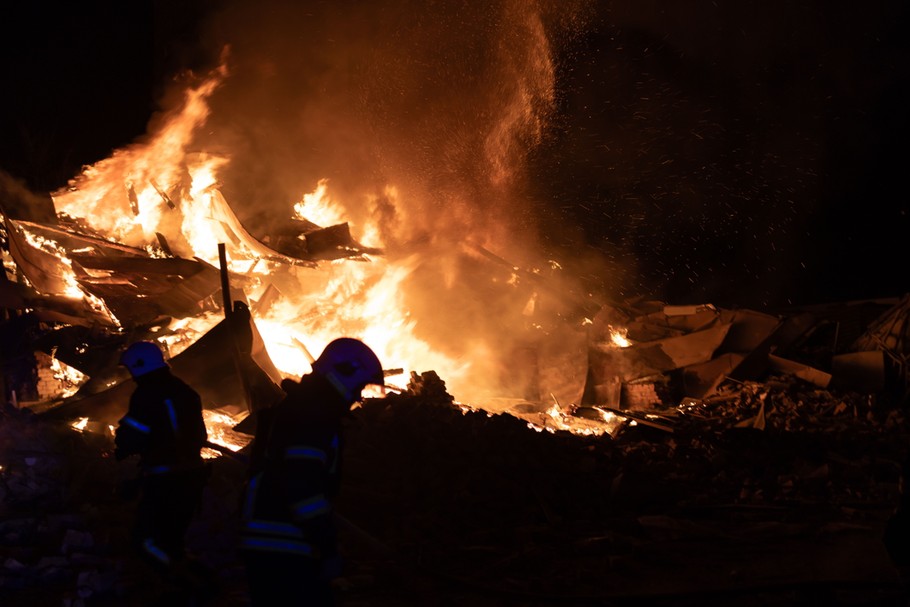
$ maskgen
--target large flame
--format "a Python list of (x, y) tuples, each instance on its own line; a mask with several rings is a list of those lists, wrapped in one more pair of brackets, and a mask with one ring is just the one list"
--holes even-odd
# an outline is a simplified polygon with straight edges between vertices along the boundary
[[(448, 359), (412, 333), (415, 323), (401, 298), (401, 286), (417, 263), (413, 256), (390, 261), (380, 256), (324, 263), (316, 268), (266, 260), (268, 250), (258, 247), (254, 238), (233, 242), (224, 225), (243, 232), (218, 188), (218, 170), (225, 165), (225, 157), (187, 152), (193, 130), (203, 124), (208, 111), (205, 101), (227, 73), (222, 68), (200, 85), (187, 91), (182, 109), (168, 116), (158, 134), (147, 141), (116, 152), (112, 157), (87, 168), (67, 189), (52, 196), (58, 213), (83, 220), (107, 237), (160, 254), (155, 236), (162, 234), (175, 252), (218, 264), (218, 243), (226, 243), (229, 270), (253, 278), (247, 294), (254, 303), (271, 284), (270, 277), (279, 272), (283, 274), (281, 298), (254, 320), (278, 369), (289, 377), (308, 373), (310, 360), (330, 341), (342, 334), (361, 338), (377, 352), (385, 367), (406, 370), (434, 370), (453, 384), (463, 383), (470, 373), (470, 362)], [(298, 204), (288, 205), (287, 216), (327, 226), (345, 221), (345, 207), (331, 197), (328, 179), (315, 182), (312, 192), (302, 192)], [(176, 355), (221, 319), (215, 314), (176, 320), (166, 341), (170, 356)], [(369, 223), (350, 227), (356, 240), (382, 247), (380, 226)], [(394, 187), (390, 185), (387, 194), (394, 195)]]
[[(405, 381), (410, 372), (436, 371), (458, 401), (478, 403), (488, 396), (520, 396), (499, 393), (501, 374), (509, 372), (510, 350), (523, 343), (519, 332), (537, 327), (538, 294), (512, 278), (459, 277), (468, 265), (459, 256), (468, 241), (480, 245), (498, 244), (506, 252), (518, 241), (531, 251), (534, 229), (527, 212), (515, 213), (524, 156), (540, 141), (548, 114), (555, 105), (555, 73), (547, 31), (538, 3), (504, 0), (481, 9), (492, 17), (474, 24), (450, 19), (447, 13), (413, 32), (418, 51), (407, 56), (397, 37), (377, 39), (368, 52), (383, 69), (366, 60), (358, 68), (389, 71), (350, 85), (348, 55), (341, 53), (306, 62), (336, 72), (293, 74), (275, 88), (276, 62), (262, 57), (268, 48), (285, 58), (298, 57), (271, 35), (251, 46), (241, 35), (236, 53), (254, 52), (235, 64), (247, 79), (222, 98), (217, 96), (234, 81), (225, 63), (202, 81), (188, 87), (178, 108), (160, 116), (146, 138), (89, 167), (53, 198), (58, 214), (82, 220), (104, 236), (160, 256), (195, 257), (217, 266), (219, 244), (225, 244), (229, 271), (244, 278), (242, 287), (273, 363), (285, 376), (300, 377), (327, 343), (341, 334), (360, 338), (376, 351), (386, 369), (401, 369), (402, 378), (389, 377), (389, 384)], [(298, 263), (249, 234), (234, 211), (253, 204), (251, 200), (230, 200), (233, 184), (266, 173), (261, 197), (282, 195), (266, 210), (288, 221), (301, 220), (324, 227), (348, 222), (353, 240), (384, 255), (362, 254), (330, 262)], [(221, 318), (211, 314), (174, 321), (164, 341), (173, 357)], [(296, 91), (297, 86), (318, 85), (319, 102), (268, 93)], [(364, 35), (375, 36), (374, 18), (389, 18), (387, 12), (363, 8)], [(457, 23), (474, 39), (467, 53), (463, 38), (451, 33), (443, 46), (439, 37)], [(278, 165), (275, 157), (300, 150), (302, 141), (316, 150)], [(262, 132), (254, 145), (243, 145), (234, 133)], [(274, 129), (264, 116), (291, 117)], [(317, 173), (319, 153), (327, 155), (325, 174)], [(560, 4), (551, 15), (571, 14), (567, 4)], [(421, 49), (434, 50), (436, 64), (427, 61)], [(341, 30), (347, 33), (351, 16), (345, 13)], [(244, 34), (256, 25), (241, 19)], [(374, 113), (364, 118), (364, 104)], [(465, 100), (451, 99), (456, 90)]]
[[(227, 72), (222, 68), (198, 86), (187, 90), (181, 110), (167, 116), (157, 134), (148, 141), (115, 152), (111, 157), (86, 168), (67, 190), (53, 196), (57, 213), (79, 218), (89, 218), (91, 227), (116, 240), (134, 246), (144, 246), (155, 239), (155, 233), (172, 225), (175, 216), (166, 212), (174, 203), (169, 193), (187, 186), (185, 173), (189, 170), (195, 184), (196, 179), (205, 182), (216, 170), (220, 159), (205, 157), (191, 163), (187, 148), (196, 129), (206, 121), (209, 111), (206, 100), (223, 80)], [(201, 248), (210, 243), (203, 242), (196, 245)], [(175, 195), (184, 198), (182, 190)], [(205, 213), (196, 205), (196, 212)], [(198, 185), (193, 191), (200, 192)], [(181, 212), (184, 217), (192, 215)], [(187, 191), (186, 197), (193, 200)]]

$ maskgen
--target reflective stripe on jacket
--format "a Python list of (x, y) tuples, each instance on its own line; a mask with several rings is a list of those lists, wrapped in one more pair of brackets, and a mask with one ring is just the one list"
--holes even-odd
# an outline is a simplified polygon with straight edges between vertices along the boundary
[(159, 474), (173, 470), (182, 470), (201, 465), (200, 451), (207, 439), (207, 432), (202, 415), (201, 399), (199, 394), (165, 367), (135, 379), (136, 387), (130, 398), (128, 411), (120, 421), (115, 433), (115, 442), (119, 458), (134, 455), (140, 455), (140, 464), (144, 471)]
[(302, 379), (296, 390), (280, 403), (258, 414), (257, 429), (251, 453), (251, 468), (242, 510), (241, 547), (247, 550), (306, 553), (306, 543), (312, 556), (321, 557), (334, 552), (334, 530), (330, 497), (337, 484), (340, 444), (340, 408), (336, 391), (320, 377), (311, 375)]

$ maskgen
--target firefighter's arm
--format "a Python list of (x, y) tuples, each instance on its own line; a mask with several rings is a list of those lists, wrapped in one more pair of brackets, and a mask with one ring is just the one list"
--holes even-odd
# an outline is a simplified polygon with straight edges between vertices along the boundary
[(324, 558), (335, 554), (335, 531), (331, 509), (331, 504), (326, 493), (328, 488), (326, 484), (329, 455), (323, 448), (305, 444), (289, 445), (285, 450), (286, 474), (285, 483), (291, 517), (304, 532), (305, 536), (319, 549)]
[(132, 455), (141, 454), (148, 446), (152, 429), (148, 416), (143, 414), (140, 408), (132, 406), (124, 417), (120, 419), (115, 434), (115, 456), (117, 460), (121, 460)]

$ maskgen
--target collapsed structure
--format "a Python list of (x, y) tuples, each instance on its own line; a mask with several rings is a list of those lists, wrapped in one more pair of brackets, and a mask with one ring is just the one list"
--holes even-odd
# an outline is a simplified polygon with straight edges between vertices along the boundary
[[(706, 587), (754, 595), (757, 583), (773, 598), (810, 583), (856, 584), (856, 592), (888, 591), (896, 584), (883, 565), (875, 518), (894, 503), (906, 418), (892, 403), (907, 399), (908, 295), (899, 300), (876, 300), (802, 308), (777, 314), (704, 305), (678, 306), (642, 299), (591, 306), (550, 325), (508, 353), (518, 380), (491, 415), (457, 404), (435, 372), (412, 373), (406, 390), (366, 402), (351, 426), (347, 494), (340, 511), (392, 548), (382, 549), (404, 564), (430, 559), (435, 569), (521, 596), (602, 597), (607, 592), (703, 592)], [(3, 224), (2, 367), (4, 397), (15, 406), (3, 408), (0, 502), (13, 515), (0, 523), (0, 594), (18, 591), (103, 598), (137, 593), (118, 566), (122, 547), (106, 543), (123, 509), (108, 486), (119, 470), (103, 453), (110, 444), (109, 426), (124, 412), (132, 386), (116, 363), (119, 351), (132, 340), (150, 336), (172, 346), (171, 366), (203, 395), (211, 441), (224, 434), (232, 449), (243, 447), (243, 413), (279, 399), (278, 372), (256, 325), (257, 315), (274, 295), (244, 298), (244, 275), (228, 274), (203, 260), (153, 255), (59, 224), (6, 217)], [(243, 470), (238, 458), (215, 459), (214, 493), (194, 540), (209, 561), (226, 572), (237, 565), (230, 532)], [(93, 297), (72, 298), (38, 289), (35, 284), (50, 284), (63, 259), (78, 259), (77, 283)], [(26, 408), (47, 419), (79, 420), (79, 435), (58, 424), (30, 424)], [(202, 334), (188, 333), (184, 320), (212, 317)], [(58, 253), (44, 255), (32, 232), (44, 234)], [(338, 250), (356, 253), (342, 263), (357, 263), (358, 245), (346, 239)], [(369, 572), (376, 555), (353, 554)], [(833, 555), (863, 553), (843, 567)], [(553, 574), (553, 552), (570, 564)], [(366, 595), (389, 592), (380, 585), (359, 590)], [(59, 514), (62, 494), (73, 513)], [(655, 567), (653, 554), (674, 557)], [(745, 572), (726, 579), (724, 567)], [(716, 536), (721, 548), (705, 547)], [(21, 546), (45, 546), (27, 553)], [(789, 570), (781, 582), (781, 561)]]
[[(821, 389), (852, 390), (869, 394), (888, 390), (903, 399), (908, 390), (908, 298), (779, 311), (728, 310), (709, 305), (674, 305), (643, 299), (614, 302), (577, 297), (534, 269), (524, 269), (482, 243), (461, 239), (445, 264), (463, 272), (471, 293), (456, 305), (473, 307), (472, 313), (445, 322), (460, 325), (432, 344), (409, 306), (398, 297), (429, 250), (422, 244), (399, 246), (393, 263), (382, 265), (383, 225), (361, 225), (356, 240), (344, 215), (327, 200), (325, 179), (285, 216), (248, 230), (222, 193), (218, 173), (230, 159), (194, 150), (194, 134), (209, 116), (207, 101), (226, 76), (223, 66), (185, 94), (183, 106), (163, 117), (155, 134), (87, 168), (64, 189), (47, 198), (6, 189), (0, 200), (3, 270), (0, 275), (1, 398), (33, 409), (112, 423), (125, 405), (125, 372), (115, 365), (119, 351), (132, 341), (152, 338), (164, 346), (176, 371), (199, 390), (208, 408), (248, 412), (275, 402), (281, 377), (305, 373), (311, 348), (341, 333), (365, 336), (397, 376), (434, 370), (450, 385), (484, 384), (470, 404), (495, 412), (506, 411), (539, 426), (596, 434), (610, 433), (638, 412), (675, 409), (689, 402), (722, 397), (734, 386), (765, 379), (768, 373), (786, 374)], [(438, 306), (456, 294), (441, 272), (420, 276), (418, 290), (441, 292), (421, 303), (425, 315), (439, 315)], [(407, 222), (391, 185), (385, 192), (366, 194), (376, 220)], [(344, 280), (318, 271), (326, 267), (350, 269)], [(442, 352), (442, 341), (472, 342)], [(300, 326), (308, 337), (300, 340), (289, 325)], [(275, 334), (280, 334), (282, 349), (276, 355)], [(268, 318), (272, 337), (262, 335)]]
[[(208, 407), (242, 414), (278, 400), (282, 375), (271, 359), (254, 320), (275, 300), (277, 290), (271, 285), (253, 302), (244, 293), (251, 275), (228, 272), (222, 244), (220, 269), (201, 259), (174, 256), (162, 234), (151, 251), (118, 243), (63, 215), (54, 223), (16, 218), (4, 213), (1, 236), (4, 271), (0, 277), (3, 347), (0, 378), (4, 400), (38, 410), (111, 424), (121, 415), (130, 389), (125, 372), (116, 365), (119, 351), (137, 339), (156, 339), (169, 347), (172, 367), (200, 391)], [(681, 306), (640, 299), (591, 307), (547, 330), (531, 333), (511, 353), (516, 380), (499, 398), (476, 406), (509, 413), (539, 426), (585, 433), (612, 433), (621, 422), (637, 421), (667, 428), (655, 419), (688, 403), (729, 398), (730, 391), (774, 374), (790, 376), (820, 389), (907, 395), (910, 295), (901, 299), (875, 300), (801, 308), (773, 314), (746, 309), (719, 309), (712, 305)], [(309, 268), (327, 260), (359, 260), (382, 252), (355, 242), (346, 223), (325, 227), (302, 221), (290, 221), (271, 247), (248, 233), (219, 194), (211, 211), (223, 240), (242, 244), (262, 261)], [(205, 317), (205, 331), (192, 334), (183, 321)], [(487, 260), (505, 261), (484, 249)], [(156, 187), (164, 202), (172, 198)]]
[[(213, 406), (232, 404), (253, 408), (269, 403), (269, 390), (273, 396), (282, 377), (266, 353), (252, 317), (243, 288), (250, 278), (211, 265), (200, 258), (182, 258), (171, 254), (163, 235), (159, 235), (160, 248), (152, 252), (114, 242), (75, 222), (42, 223), (13, 218), (3, 213), (2, 243), (5, 268), (0, 278), (3, 307), (4, 350), (0, 378), (5, 400), (42, 409), (59, 406), (107, 421), (122, 404), (124, 373), (116, 364), (118, 351), (138, 339), (156, 339), (169, 346), (172, 366), (202, 390), (205, 400)], [(217, 221), (228, 240), (241, 242), (263, 259), (294, 265), (315, 266), (318, 260), (357, 257), (375, 251), (353, 241), (346, 223), (325, 228), (297, 221), (299, 232), (277, 239), (284, 252), (272, 249), (249, 235), (224, 203)], [(186, 333), (170, 327), (175, 319), (225, 314), (225, 321), (209, 320), (210, 329), (191, 344), (185, 343)], [(275, 289), (267, 290), (255, 304), (253, 312), (264, 310), (275, 297)]]
[[(910, 296), (773, 311), (670, 304), (643, 298), (612, 302), (577, 299), (534, 270), (525, 270), (482, 246), (468, 243), (464, 250), (475, 276), (494, 276), (496, 304), (523, 318), (495, 356), (510, 378), (490, 400), (460, 404), (446, 390), (447, 372), (424, 369), (388, 369), (410, 381), (357, 411), (350, 469), (354, 496), (343, 510), (409, 558), (424, 559), (425, 536), (436, 536), (435, 552), (445, 571), (464, 569), (478, 579), (504, 566), (542, 592), (602, 592), (604, 570), (631, 589), (627, 568), (613, 568), (614, 562), (635, 562), (642, 535), (675, 540), (704, 527), (704, 512), (803, 512), (808, 499), (839, 508), (838, 516), (852, 529), (894, 502), (906, 420), (899, 406), (907, 400)], [(0, 385), (4, 407), (0, 491), (5, 507), (35, 510), (35, 503), (56, 511), (62, 494), (104, 512), (87, 532), (79, 516), (51, 525), (34, 516), (1, 524), (4, 588), (68, 585), (76, 574), (80, 592), (102, 596), (117, 592), (116, 559), (88, 561), (80, 555), (115, 522), (122, 505), (109, 503), (110, 486), (88, 487), (87, 478), (109, 479), (117, 472), (103, 454), (110, 442), (110, 427), (124, 412), (132, 386), (117, 362), (121, 349), (136, 339), (154, 339), (167, 348), (170, 365), (203, 396), (210, 439), (233, 452), (249, 442), (245, 414), (279, 400), (281, 376), (306, 370), (307, 345), (290, 338), (299, 360), (269, 349), (261, 321), (283, 301), (283, 287), (327, 264), (364, 268), (384, 252), (355, 240), (347, 224), (290, 219), (256, 237), (244, 227), (211, 180), (199, 187), (195, 176), (122, 178), (118, 169), (100, 192), (64, 192), (42, 213), (1, 198), (0, 251)], [(89, 205), (81, 220), (52, 207), (69, 195), (106, 200), (135, 220), (156, 211), (164, 228), (192, 215), (202, 223), (198, 255), (182, 230), (156, 231), (144, 246), (123, 242), (93, 225), (108, 207)], [(555, 543), (567, 554), (592, 549), (590, 587), (579, 587), (577, 572), (555, 577), (516, 558), (503, 522), (509, 520), (531, 554), (549, 555)], [(240, 458), (218, 458), (218, 504), (235, 503)], [(39, 559), (18, 550), (20, 544), (33, 545), (49, 529), (64, 536), (61, 552), (76, 557)], [(23, 409), (85, 430), (73, 443), (43, 436), (52, 429), (74, 436), (66, 424), (31, 424)], [(217, 562), (233, 563), (224, 535), (206, 529), (206, 547)], [(681, 551), (679, 579), (692, 575), (700, 545)], [(318, 304), (294, 316), (314, 326), (332, 319)], [(208, 513), (212, 528), (229, 529), (231, 513), (218, 510), (227, 522)], [(769, 534), (766, 520), (739, 532)], [(665, 576), (663, 583), (673, 590), (690, 582)], [(850, 564), (857, 579), (879, 578)], [(404, 324), (385, 327), (409, 340)], [(781, 536), (789, 540), (790, 528), (774, 520)], [(478, 561), (477, 541), (491, 546)], [(694, 509), (700, 526), (693, 525), (685, 511)], [(580, 520), (571, 533), (561, 523)], [(878, 538), (865, 538), (872, 554)], [(643, 587), (655, 582), (649, 568)]]

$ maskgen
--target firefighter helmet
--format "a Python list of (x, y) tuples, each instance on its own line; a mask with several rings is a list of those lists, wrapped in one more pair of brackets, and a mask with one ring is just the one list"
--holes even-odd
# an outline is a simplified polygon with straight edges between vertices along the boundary
[(376, 354), (364, 343), (356, 339), (344, 337), (336, 339), (329, 343), (318, 358), (312, 364), (313, 371), (329, 380), (349, 404), (361, 399), (361, 393), (365, 386), (371, 384), (381, 385), (384, 383), (382, 366)]
[(121, 354), (120, 363), (128, 369), (133, 378), (139, 377), (148, 373), (167, 366), (160, 348), (157, 343), (150, 341), (140, 341), (132, 344)]

